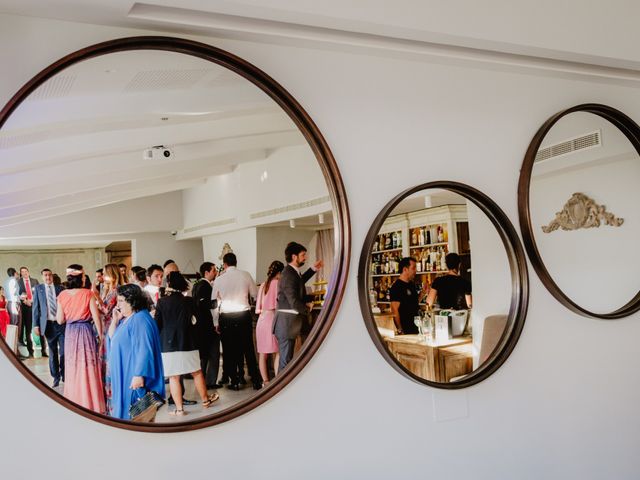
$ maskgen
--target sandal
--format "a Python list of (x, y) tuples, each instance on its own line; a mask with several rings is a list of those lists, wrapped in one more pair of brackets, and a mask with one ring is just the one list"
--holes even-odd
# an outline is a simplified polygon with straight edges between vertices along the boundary
[(168, 414), (174, 416), (182, 416), (186, 415), (187, 412), (184, 411), (184, 409), (174, 409), (176, 410), (172, 410), (168, 411)]
[(207, 400), (203, 401), (202, 405), (204, 409), (205, 408), (209, 408), (213, 403), (219, 399), (219, 394), (217, 393), (213, 393), (209, 395), (208, 394)]

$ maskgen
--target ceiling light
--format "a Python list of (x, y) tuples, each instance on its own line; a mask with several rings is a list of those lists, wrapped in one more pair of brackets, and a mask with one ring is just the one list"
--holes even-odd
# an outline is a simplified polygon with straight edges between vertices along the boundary
[(318, 216), (318, 220), (319, 224), (324, 224), (324, 214), (322, 213), (321, 212)]
[(289, 224), (291, 229), (295, 228), (295, 221), (294, 219), (290, 219)]

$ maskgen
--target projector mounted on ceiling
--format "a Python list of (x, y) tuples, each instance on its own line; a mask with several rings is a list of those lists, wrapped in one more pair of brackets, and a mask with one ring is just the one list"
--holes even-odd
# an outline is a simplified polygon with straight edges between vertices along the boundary
[(162, 145), (154, 146), (150, 148), (143, 150), (143, 157), (144, 161), (169, 159), (174, 155), (172, 150)]

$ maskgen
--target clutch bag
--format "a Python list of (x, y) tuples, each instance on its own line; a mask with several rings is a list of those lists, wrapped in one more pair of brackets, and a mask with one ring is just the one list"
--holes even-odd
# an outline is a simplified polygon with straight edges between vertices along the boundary
[(146, 391), (146, 393), (130, 405), (129, 412), (131, 420), (137, 422), (149, 423), (154, 422), (158, 408), (164, 404), (165, 400), (155, 391)]

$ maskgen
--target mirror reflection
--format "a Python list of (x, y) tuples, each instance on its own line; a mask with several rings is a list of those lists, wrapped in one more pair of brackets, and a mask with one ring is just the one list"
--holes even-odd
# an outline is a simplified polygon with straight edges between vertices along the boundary
[(476, 205), (459, 194), (446, 190), (433, 188), (420, 191), (403, 199), (386, 218), (375, 239), (369, 257), (368, 273), (369, 301), (374, 320), (386, 348), (404, 369), (424, 380), (441, 383), (460, 381), (484, 364), (495, 349), (506, 328), (511, 299), (511, 277), (508, 258), (499, 234), (489, 219)]
[(7, 274), (0, 303), (0, 330), (9, 347), (40, 380), (71, 401), (94, 412), (121, 419), (143, 422), (177, 422), (215, 414), (259, 394), (289, 368), (314, 329), (328, 291), (334, 260), (334, 214), (325, 178), (311, 149), (288, 115), (267, 95), (244, 78), (211, 62), (179, 53), (144, 50), (109, 54), (75, 64), (46, 81), (13, 113), (0, 133), (1, 186), (0, 269)]
[[(636, 187), (636, 181), (640, 176), (640, 159), (633, 145), (619, 129), (600, 116), (586, 112), (573, 112), (559, 119), (544, 138), (533, 163), (530, 186), (529, 207), (534, 238), (539, 254), (550, 276), (564, 294), (581, 307), (595, 313), (606, 313), (620, 308), (632, 299), (640, 289), (640, 285), (633, 272), (634, 266), (640, 264), (640, 253), (635, 245), (635, 229), (640, 221), (636, 206), (640, 200), (640, 193)], [(592, 288), (584, 288), (584, 284), (591, 284)]]

